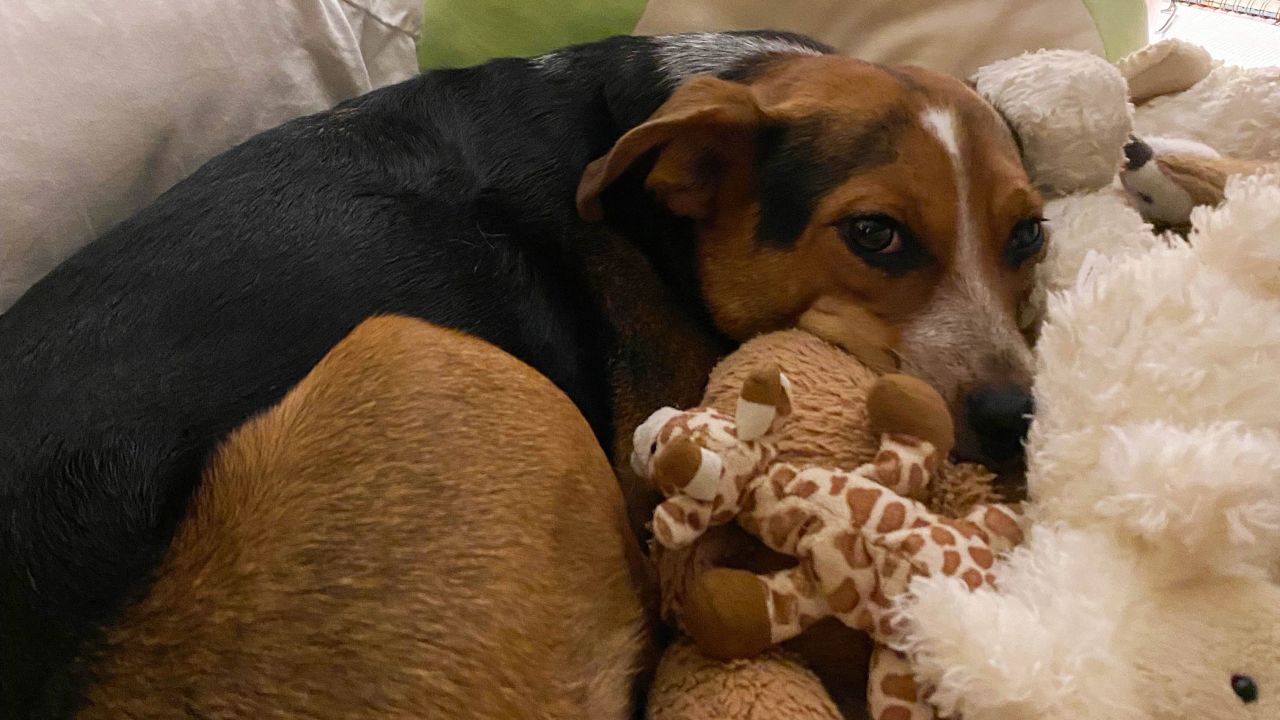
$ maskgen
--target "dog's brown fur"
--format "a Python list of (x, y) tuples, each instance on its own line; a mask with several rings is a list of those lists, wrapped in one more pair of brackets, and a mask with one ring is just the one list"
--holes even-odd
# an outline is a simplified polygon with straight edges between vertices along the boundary
[(280, 404), (234, 433), (215, 458), (150, 593), (111, 630), (82, 718), (585, 718), (624, 718), (646, 630), (633, 569), (638, 551), (626, 529), (616, 481), (591, 431), (568, 398), (533, 370), (484, 342), (407, 318), (378, 318), (366, 322), (334, 349)]

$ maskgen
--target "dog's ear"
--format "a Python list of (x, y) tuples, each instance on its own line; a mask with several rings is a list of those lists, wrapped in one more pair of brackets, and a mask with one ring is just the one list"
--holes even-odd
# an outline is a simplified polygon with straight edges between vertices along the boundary
[(651, 151), (659, 151), (656, 161), (645, 183), (674, 214), (695, 219), (707, 218), (711, 213), (720, 182), (735, 163), (749, 162), (750, 146), (765, 118), (750, 88), (746, 85), (709, 76), (697, 76), (683, 83), (647, 121), (624, 134), (605, 156), (589, 164), (583, 174), (577, 191), (577, 205), (580, 216), (591, 223), (603, 219), (600, 194), (632, 165)]

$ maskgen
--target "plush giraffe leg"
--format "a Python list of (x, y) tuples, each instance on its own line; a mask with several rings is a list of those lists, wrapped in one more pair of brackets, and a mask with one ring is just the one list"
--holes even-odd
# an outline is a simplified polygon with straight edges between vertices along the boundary
[(807, 566), (801, 565), (768, 575), (756, 575), (746, 571), (719, 568), (706, 571), (696, 580), (683, 609), (682, 620), (686, 630), (704, 654), (719, 659), (733, 659), (753, 656), (773, 645), (797, 636), (815, 622), (830, 615), (831, 609)]
[(1024, 536), (1025, 517), (1016, 507), (1005, 505), (991, 505), (979, 504), (964, 518), (987, 534), (991, 551), (998, 553), (1006, 552), (1022, 543)]
[(884, 434), (881, 438), (880, 449), (872, 463), (874, 470), (871, 478), (900, 495), (918, 500), (924, 497), (931, 478), (937, 467), (937, 454), (932, 443), (909, 436), (896, 434)]
[(681, 622), (684, 629), (703, 653), (715, 659), (726, 660), (751, 657), (760, 653), (772, 645), (769, 591), (758, 576), (745, 570), (714, 568), (698, 575), (683, 603)]
[(689, 546), (706, 531), (711, 523), (710, 504), (681, 495), (668, 499), (659, 505), (654, 512), (652, 527), (655, 539), (663, 546), (674, 550)]
[(870, 720), (934, 720), (933, 708), (921, 698), (909, 661), (900, 653), (884, 645), (878, 645), (872, 653), (868, 682), (868, 707)]
[(780, 643), (797, 636), (814, 623), (832, 614), (831, 608), (817, 580), (808, 566), (803, 562), (794, 568), (759, 577), (767, 590), (772, 644)]

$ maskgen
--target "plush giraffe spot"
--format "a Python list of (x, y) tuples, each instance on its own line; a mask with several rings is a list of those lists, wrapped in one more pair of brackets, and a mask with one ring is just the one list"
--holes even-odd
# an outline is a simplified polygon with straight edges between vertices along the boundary
[(904, 526), (906, 518), (906, 506), (902, 503), (896, 502), (886, 506), (881, 515), (881, 519), (876, 528), (879, 533), (889, 533), (900, 529)]
[(855, 583), (852, 579), (845, 579), (834, 591), (828, 594), (828, 603), (834, 612), (838, 614), (843, 614), (851, 612), (860, 604), (861, 598)]
[(923, 537), (916, 535), (910, 535), (903, 541), (901, 546), (904, 552), (909, 555), (914, 555), (924, 548), (926, 543)]
[(950, 576), (954, 574), (961, 564), (962, 558), (958, 552), (949, 550), (944, 553), (944, 559), (941, 571), (944, 575)]
[(773, 547), (777, 548), (787, 545), (788, 539), (797, 528), (806, 521), (808, 515), (798, 508), (790, 508), (780, 513), (772, 516), (768, 521), (766, 531)]
[(661, 544), (671, 546), (673, 539), (673, 533), (666, 519), (661, 516), (657, 516), (654, 521), (652, 529), (655, 536)]
[(996, 578), (992, 573), (987, 573), (984, 577), (988, 585), (996, 588), (997, 584)]
[(870, 566), (872, 561), (863, 544), (855, 534), (846, 532), (839, 535), (833, 543), (839, 551), (850, 568), (857, 569), (863, 569)]
[(851, 519), (854, 527), (863, 527), (867, 523), (882, 492), (878, 489), (858, 487), (850, 490), (846, 495), (846, 500), (851, 513)]
[(829, 494), (833, 496), (836, 496), (843, 493), (849, 481), (848, 477), (844, 475), (836, 475), (831, 478)]
[(753, 514), (757, 508), (758, 502), (755, 493), (748, 493), (741, 503), (741, 515), (745, 516), (749, 516)]
[(787, 625), (791, 623), (792, 619), (796, 612), (797, 603), (795, 598), (781, 594), (776, 591), (771, 591), (771, 595), (774, 613), (774, 623), (778, 625)]
[(914, 520), (911, 526), (914, 529), (929, 527), (931, 523), (928, 519), (922, 518), (918, 518)]
[(969, 552), (970, 556), (978, 566), (984, 570), (990, 569), (994, 563), (994, 555), (989, 549), (982, 547), (970, 547)]
[(908, 708), (896, 705), (885, 708), (876, 720), (912, 720), (912, 713)]
[(972, 568), (964, 572), (962, 578), (970, 589), (976, 589), (982, 585), (984, 578), (983, 574), (977, 570)]
[(686, 513), (683, 507), (673, 502), (667, 504), (668, 513), (673, 521), (678, 524), (684, 524), (686, 520)]
[(702, 528), (702, 520), (699, 514), (695, 513), (689, 513), (686, 518), (686, 523), (693, 531), (700, 531)]
[(897, 453), (892, 450), (881, 450), (873, 460), (878, 481), (882, 484), (892, 486), (897, 484), (902, 465), (901, 460)]
[(930, 535), (933, 541), (940, 545), (955, 545), (957, 541), (954, 535), (948, 530), (942, 527), (936, 526), (930, 529)]
[(940, 463), (939, 455), (936, 452), (925, 457), (924, 461), (924, 469), (929, 473), (936, 473)]
[(809, 598), (816, 597), (818, 590), (817, 583), (810, 573), (806, 571), (797, 569), (791, 576), (792, 584), (796, 593), (802, 597)]
[(888, 674), (881, 679), (880, 688), (884, 695), (900, 700), (913, 703), (918, 700), (916, 684), (912, 676), (903, 674)]
[(801, 498), (807, 498), (813, 495), (819, 489), (818, 484), (810, 480), (804, 480), (796, 485), (791, 491), (792, 494)]
[(924, 470), (920, 465), (913, 465), (910, 470), (908, 487), (911, 494), (917, 494), (925, 488), (926, 482)]
[(977, 526), (969, 522), (958, 522), (953, 526), (965, 539), (982, 539), (985, 535)]
[(890, 599), (885, 595), (882, 587), (878, 585), (877, 586), (870, 595), (870, 601), (880, 608), (888, 608), (890, 605)]
[(1015, 544), (1021, 544), (1023, 537), (1022, 531), (1013, 519), (993, 506), (987, 510), (984, 519), (986, 526), (999, 536)]
[(726, 524), (732, 521), (736, 514), (730, 509), (724, 509), (712, 515), (711, 523), (717, 525)]
[(782, 467), (771, 473), (770, 478), (770, 483), (776, 495), (780, 496), (784, 494), (786, 486), (789, 483), (796, 477), (796, 473), (793, 469), (786, 467)]

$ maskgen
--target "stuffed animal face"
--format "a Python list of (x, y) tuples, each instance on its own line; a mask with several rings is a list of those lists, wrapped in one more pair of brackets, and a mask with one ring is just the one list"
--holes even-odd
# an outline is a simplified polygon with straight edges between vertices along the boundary
[(1237, 720), (1280, 717), (1280, 589), (1263, 578), (1224, 576), (1181, 585), (1135, 607), (1124, 631), (1131, 651), (1138, 691), (1151, 720), (1177, 720), (1192, 717), (1202, 720)]
[(915, 660), (919, 678), (934, 689), (931, 696), (944, 715), (957, 714), (968, 720), (1151, 720), (1275, 718), (1280, 708), (1280, 589), (1261, 574), (1195, 573), (1184, 576), (1153, 566), (1153, 558), (1100, 533), (1041, 526), (1032, 528), (1029, 541), (998, 568), (998, 590), (973, 592), (941, 579), (927, 577), (912, 584), (914, 595), (902, 610), (913, 631), (906, 645)]

